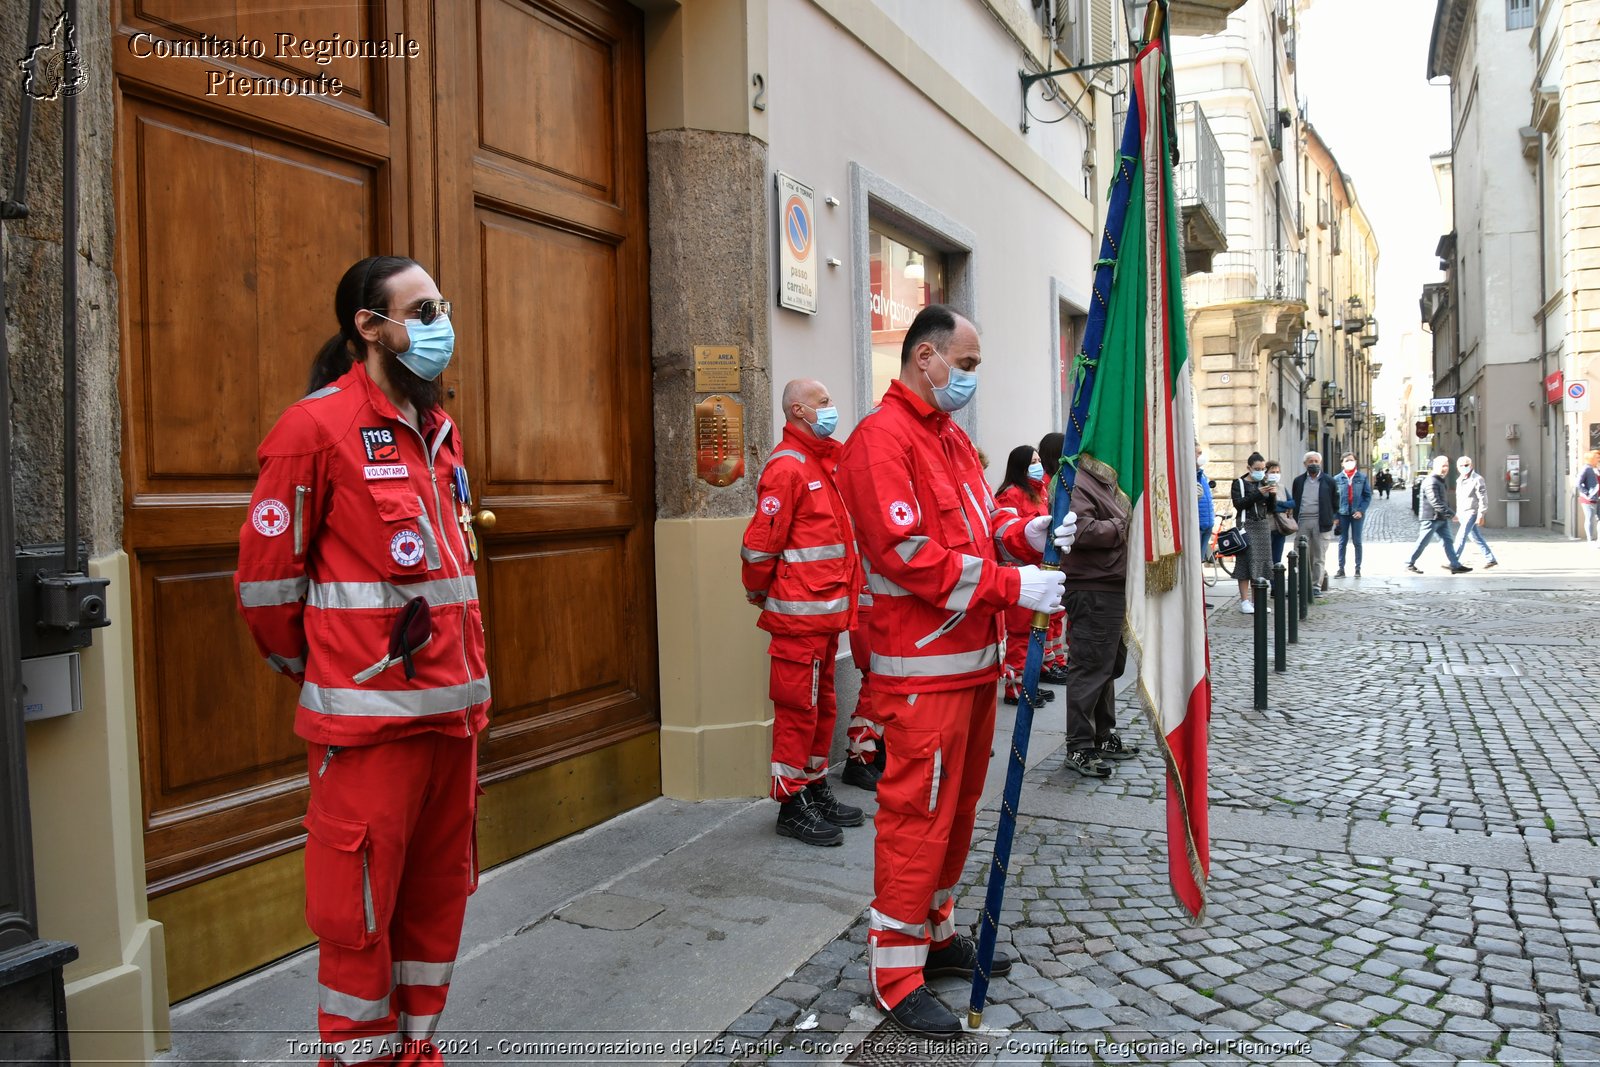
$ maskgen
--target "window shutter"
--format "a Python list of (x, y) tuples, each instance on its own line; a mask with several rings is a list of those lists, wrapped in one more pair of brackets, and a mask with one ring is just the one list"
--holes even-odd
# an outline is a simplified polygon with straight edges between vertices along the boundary
[[(1089, 53), (1085, 59), (1089, 62), (1105, 62), (1117, 58), (1115, 51), (1116, 40), (1115, 15), (1117, 0), (1088, 0), (1089, 24)], [(1094, 80), (1110, 83), (1111, 79), (1111, 70), (1095, 71)]]

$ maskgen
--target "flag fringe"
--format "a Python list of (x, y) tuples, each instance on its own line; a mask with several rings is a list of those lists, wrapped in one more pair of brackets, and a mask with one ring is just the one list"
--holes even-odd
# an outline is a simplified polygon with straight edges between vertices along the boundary
[(1177, 587), (1180, 571), (1180, 557), (1176, 554), (1170, 554), (1145, 564), (1145, 580), (1147, 594), (1163, 594), (1171, 592)]
[[(1169, 788), (1176, 799), (1184, 825), (1185, 851), (1191, 875), (1200, 894), (1200, 910), (1190, 918), (1191, 925), (1198, 926), (1204, 920), (1207, 905), (1209, 901), (1208, 878), (1200, 862), (1191, 822), (1188, 800), (1175, 758), (1167, 739), (1155, 704), (1145, 685), (1142, 666), (1145, 661), (1144, 649), (1130, 625), (1124, 620), (1124, 639), (1137, 654), (1141, 665), (1138, 680), (1138, 689), (1141, 706), (1151, 727), (1167, 771)], [(1168, 881), (1174, 900), (1186, 916), (1188, 908)]]

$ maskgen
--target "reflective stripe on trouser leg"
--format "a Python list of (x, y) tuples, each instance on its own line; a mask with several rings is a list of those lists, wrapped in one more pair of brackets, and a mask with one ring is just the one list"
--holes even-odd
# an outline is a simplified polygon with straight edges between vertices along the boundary
[(933, 948), (942, 948), (949, 944), (956, 934), (953, 917), (954, 909), (954, 886), (935, 892), (929, 919), (930, 938)]
[(869, 909), (868, 961), (870, 981), (877, 1004), (886, 1010), (895, 1006), (908, 994), (923, 983), (922, 971), (929, 951), (926, 924), (908, 923), (883, 914), (875, 909)]
[(835, 687), (836, 661), (840, 634), (835, 633), (828, 636), (818, 655), (816, 717), (807, 765), (813, 781), (825, 776), (837, 718), (837, 700)]
[[(860, 687), (855, 710), (847, 726), (847, 758), (855, 762), (870, 763), (874, 761), (883, 729), (874, 712), (870, 673), (862, 669)], [(852, 646), (856, 639), (852, 635)]]
[[(782, 802), (804, 790), (813, 779), (814, 757), (826, 759), (835, 717), (832, 652), (837, 646), (837, 635), (775, 636), (770, 645), (771, 667), (769, 694), (775, 707), (771, 762), (771, 797)], [(819, 747), (816, 739), (825, 717), (827, 734)]]
[[(975, 810), (989, 760), (988, 749), (993, 737), (997, 692), (992, 682), (961, 690), (912, 694), (877, 694), (875, 709), (884, 727), (884, 743), (894, 754), (878, 784), (874, 876), (875, 880), (874, 913), (907, 921), (914, 915), (920, 928), (935, 911), (935, 898), (939, 891), (957, 884), (968, 856)], [(924, 981), (919, 968), (889, 965), (892, 958), (904, 963), (904, 957), (885, 957), (875, 962), (873, 989), (882, 1006), (894, 1007)], [(912, 939), (885, 929), (879, 937), (884, 948), (927, 945), (928, 934)], [(942, 772), (933, 811), (935, 752)]]

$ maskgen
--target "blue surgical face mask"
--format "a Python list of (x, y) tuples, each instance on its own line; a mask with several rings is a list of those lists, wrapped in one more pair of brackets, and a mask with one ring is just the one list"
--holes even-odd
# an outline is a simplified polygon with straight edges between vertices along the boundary
[(449, 365), (453, 352), (455, 337), (450, 319), (442, 315), (429, 324), (423, 324), (420, 320), (411, 319), (402, 323), (374, 311), (378, 317), (405, 326), (410, 344), (405, 351), (395, 353), (402, 365), (423, 380), (431, 381), (437, 379)]
[(831, 437), (836, 430), (838, 417), (837, 408), (833, 406), (822, 408), (813, 408), (817, 417), (811, 428), (817, 437), (825, 439)]
[(1041, 482), (1045, 480), (1045, 472), (1042, 463), (1032, 463), (1028, 468), (1028, 475), (1030, 479), (1035, 482)]
[(1252, 470), (1248, 473), (1250, 478), (1255, 481), (1261, 481), (1265, 479), (1267, 473), (1263, 470)]
[(940, 409), (946, 412), (953, 412), (966, 406), (972, 399), (977, 389), (978, 379), (977, 373), (952, 367), (937, 350), (936, 354), (949, 370), (949, 377), (945, 386), (941, 387), (932, 385), (931, 378), (925, 374), (933, 391), (936, 402)]

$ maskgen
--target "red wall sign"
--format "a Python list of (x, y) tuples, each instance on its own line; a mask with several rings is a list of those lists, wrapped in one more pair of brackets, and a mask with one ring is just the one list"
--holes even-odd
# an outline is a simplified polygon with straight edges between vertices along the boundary
[(1564, 373), (1558, 370), (1548, 375), (1544, 379), (1547, 403), (1560, 403), (1563, 397), (1564, 387)]

